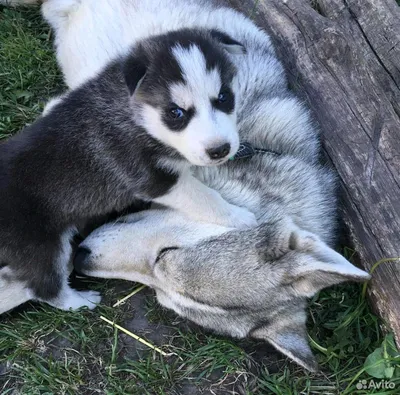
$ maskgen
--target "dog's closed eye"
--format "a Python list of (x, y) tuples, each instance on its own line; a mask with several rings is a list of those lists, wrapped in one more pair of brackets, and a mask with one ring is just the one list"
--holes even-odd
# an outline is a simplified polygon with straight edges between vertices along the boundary
[(173, 246), (171, 247), (167, 247), (163, 248), (160, 250), (156, 259), (155, 262), (156, 263), (160, 260), (165, 253), (171, 250), (175, 250), (180, 248), (179, 247)]

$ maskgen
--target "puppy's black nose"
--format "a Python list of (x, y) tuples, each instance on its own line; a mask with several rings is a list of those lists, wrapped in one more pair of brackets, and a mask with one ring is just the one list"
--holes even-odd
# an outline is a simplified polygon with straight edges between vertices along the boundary
[(92, 251), (85, 247), (79, 247), (77, 250), (75, 255), (73, 264), (76, 271), (82, 273), (84, 272), (85, 268), (88, 269), (87, 264), (88, 259)]
[(229, 143), (226, 143), (217, 147), (211, 148), (206, 151), (209, 157), (214, 160), (223, 158), (227, 156), (229, 154), (230, 150), (231, 147)]

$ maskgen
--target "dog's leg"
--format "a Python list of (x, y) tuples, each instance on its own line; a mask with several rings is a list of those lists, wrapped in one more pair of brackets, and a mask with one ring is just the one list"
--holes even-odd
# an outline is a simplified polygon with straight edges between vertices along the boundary
[(61, 243), (57, 243), (52, 240), (48, 243), (39, 244), (39, 240), (33, 245), (23, 247), (16, 255), (21, 262), (19, 266), (23, 271), (16, 270), (14, 265), (3, 263), (0, 267), (0, 314), (10, 310), (30, 300), (43, 301), (53, 306), (64, 310), (75, 309), (85, 306), (92, 310), (100, 300), (100, 294), (94, 291), (76, 291), (68, 286), (68, 277), (72, 269), (69, 263), (72, 250), (70, 243), (71, 232), (66, 232), (61, 238)]
[(74, 310), (78, 309), (82, 307), (87, 307), (91, 310), (95, 308), (97, 304), (101, 301), (101, 297), (99, 292), (90, 290), (88, 291), (79, 291), (72, 289), (68, 284), (66, 280), (63, 285), (62, 289), (57, 297), (53, 299), (49, 300), (42, 300), (54, 307), (64, 310), (68, 310), (70, 309)]
[(101, 298), (99, 293), (94, 291), (78, 291), (71, 288), (68, 283), (68, 277), (72, 270), (72, 263), (71, 259), (72, 251), (72, 247), (70, 243), (72, 233), (70, 230), (63, 233), (59, 239), (58, 243), (51, 240), (47, 243), (38, 246), (36, 244), (34, 250), (31, 246), (31, 257), (30, 261), (38, 265), (31, 273), (31, 277), (28, 281), (32, 294), (32, 299), (35, 300), (45, 302), (62, 310), (77, 309), (81, 307), (86, 307), (93, 309), (100, 302)]
[(189, 172), (185, 172), (179, 179), (176, 185), (166, 194), (155, 199), (155, 202), (171, 207), (186, 214), (193, 220), (202, 222), (213, 223), (231, 228), (243, 228), (256, 226), (257, 222), (254, 214), (245, 208), (233, 205), (224, 200), (218, 192), (208, 187), (192, 176)]
[(15, 278), (15, 273), (7, 266), (5, 265), (0, 268), (0, 314), (10, 310), (26, 302), (32, 298), (32, 293), (27, 287), (26, 283)]

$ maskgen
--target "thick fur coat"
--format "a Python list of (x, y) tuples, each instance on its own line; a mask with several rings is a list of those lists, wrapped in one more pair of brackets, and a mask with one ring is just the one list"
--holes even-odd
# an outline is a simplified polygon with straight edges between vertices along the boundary
[(316, 362), (308, 344), (305, 326), (306, 316), (306, 300), (322, 288), (348, 280), (363, 281), (369, 278), (368, 274), (358, 269), (329, 247), (334, 239), (336, 205), (335, 178), (329, 169), (319, 164), (319, 138), (307, 109), (288, 89), (282, 66), (276, 58), (269, 36), (241, 14), (222, 6), (216, 1), (190, 0), (105, 0), (100, 3), (94, 0), (46, 0), (42, 8), (43, 14), (53, 27), (56, 35), (57, 57), (67, 83), (72, 88), (76, 88), (101, 71), (110, 60), (127, 52), (131, 45), (144, 38), (182, 28), (198, 28), (221, 31), (246, 49), (246, 53), (228, 55), (237, 70), (231, 85), (236, 97), (237, 118), (240, 140), (249, 143), (257, 152), (212, 168), (196, 167), (192, 173), (198, 181), (217, 192), (230, 204), (242, 206), (254, 213), (259, 225), (250, 229), (239, 230), (210, 221), (196, 222), (184, 213), (160, 206), (126, 217), (97, 229), (81, 245), (75, 259), (75, 267), (85, 274), (108, 278), (121, 278), (144, 283), (154, 288), (161, 304), (207, 328), (237, 337), (249, 336), (264, 339), (308, 369), (316, 370)]

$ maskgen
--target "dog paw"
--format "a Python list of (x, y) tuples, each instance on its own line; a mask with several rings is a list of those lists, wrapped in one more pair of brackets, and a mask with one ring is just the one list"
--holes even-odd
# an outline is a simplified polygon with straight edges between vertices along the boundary
[(95, 308), (99, 304), (101, 300), (101, 296), (99, 292), (91, 290), (87, 291), (78, 291), (70, 288), (65, 292), (63, 292), (57, 300), (52, 302), (47, 302), (53, 306), (65, 310), (76, 310), (83, 307), (86, 307), (91, 310)]
[(100, 302), (102, 298), (100, 293), (97, 291), (90, 290), (88, 291), (78, 291), (80, 297), (84, 300), (84, 304), (79, 307), (87, 307), (91, 310), (95, 308)]
[(225, 223), (223, 220), (221, 224), (222, 225), (233, 228), (242, 229), (254, 227), (258, 225), (255, 215), (247, 209), (237, 206), (229, 204), (229, 210), (228, 214), (225, 218)]

